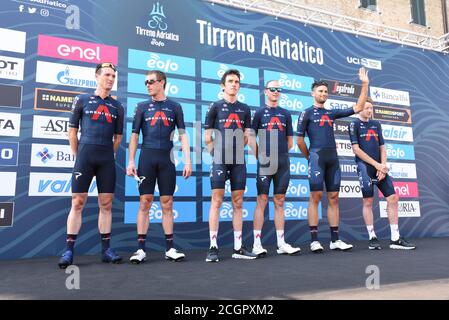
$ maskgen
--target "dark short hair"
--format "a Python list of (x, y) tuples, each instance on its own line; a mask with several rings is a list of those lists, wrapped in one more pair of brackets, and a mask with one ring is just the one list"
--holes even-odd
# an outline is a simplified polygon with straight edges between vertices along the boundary
[(239, 79), (240, 82), (240, 72), (238, 70), (234, 69), (230, 69), (226, 71), (223, 75), (221, 79), (221, 84), (225, 85), (226, 79), (227, 76), (230, 75), (236, 75)]
[(100, 74), (102, 68), (110, 68), (114, 70), (115, 73), (116, 71), (116, 67), (112, 63), (106, 62), (105, 63), (101, 63), (96, 66), (95, 74), (96, 72), (96, 74)]
[(317, 81), (313, 82), (312, 87), (311, 85), (311, 90), (313, 91), (315, 87), (322, 86), (326, 86), (328, 89), (328, 83), (324, 81), (320, 80), (321, 81)]
[(167, 81), (167, 78), (165, 73), (161, 71), (157, 70), (149, 70), (146, 75), (156, 74), (157, 80), (161, 81), (162, 79), (164, 82), (164, 89), (165, 89)]

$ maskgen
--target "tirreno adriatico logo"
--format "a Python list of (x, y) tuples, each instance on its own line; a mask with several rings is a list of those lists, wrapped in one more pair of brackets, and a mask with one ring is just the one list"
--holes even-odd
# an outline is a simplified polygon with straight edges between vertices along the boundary
[(136, 26), (136, 34), (139, 36), (151, 38), (150, 45), (158, 47), (163, 47), (166, 45), (166, 41), (172, 41), (179, 42), (180, 35), (166, 30), (168, 30), (167, 16), (164, 11), (164, 7), (158, 2), (153, 5), (152, 9), (149, 15), (149, 19), (144, 27)]
[(156, 4), (153, 4), (153, 8), (150, 14), (150, 19), (148, 22), (148, 26), (152, 29), (158, 29), (162, 31), (166, 31), (168, 27), (167, 24), (164, 20), (166, 19), (166, 17), (163, 10), (163, 6), (161, 6), (158, 1)]

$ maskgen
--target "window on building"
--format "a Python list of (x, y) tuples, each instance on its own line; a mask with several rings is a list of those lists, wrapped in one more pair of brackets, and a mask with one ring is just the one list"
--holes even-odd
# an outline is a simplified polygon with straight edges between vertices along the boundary
[(417, 24), (424, 26), (426, 25), (425, 9), (425, 5), (424, 0), (411, 0), (411, 14), (412, 18), (411, 22)]
[(376, 0), (361, 0), (360, 3), (360, 7), (363, 8), (368, 9), (374, 11), (376, 11), (377, 7)]

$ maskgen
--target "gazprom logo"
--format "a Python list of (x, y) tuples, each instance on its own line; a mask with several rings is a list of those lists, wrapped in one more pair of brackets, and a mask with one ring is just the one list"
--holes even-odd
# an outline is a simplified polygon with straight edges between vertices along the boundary
[(62, 84), (65, 85), (75, 86), (84, 87), (96, 87), (96, 81), (95, 81), (88, 79), (84, 79), (70, 78), (70, 70), (68, 66), (67, 66), (64, 71), (60, 71), (57, 75), (57, 81)]
[(179, 65), (174, 61), (170, 59), (162, 60), (159, 55), (158, 55), (154, 53), (150, 53), (150, 58), (147, 62), (147, 64), (148, 68), (153, 69), (157, 69), (165, 72), (172, 73), (176, 73), (179, 69)]

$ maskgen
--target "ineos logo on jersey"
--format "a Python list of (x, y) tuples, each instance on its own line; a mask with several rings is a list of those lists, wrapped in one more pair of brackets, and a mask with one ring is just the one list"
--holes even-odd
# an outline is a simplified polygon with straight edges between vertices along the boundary
[(153, 126), (160, 120), (161, 120), (164, 126), (169, 126), (169, 119), (171, 123), (172, 121), (173, 123), (173, 119), (167, 117), (165, 113), (162, 111), (157, 111), (153, 116), (146, 119), (144, 120), (148, 121), (151, 120), (150, 125)]
[(238, 128), (242, 129), (242, 125), (243, 121), (241, 120), (240, 119), (239, 115), (235, 113), (231, 113), (226, 120), (220, 120), (220, 122), (225, 122), (224, 127), (224, 128), (228, 128), (234, 123), (236, 124)]
[(276, 125), (277, 129), (281, 130), (279, 131), (284, 131), (284, 126), (281, 121), (280, 121), (278, 117), (272, 117), (269, 122), (270, 123), (266, 124), (268, 132), (272, 130), (274, 125)]
[(320, 118), (319, 122), (320, 124), (319, 126), (321, 127), (325, 125), (326, 122), (331, 128), (333, 126), (332, 122), (329, 117), (328, 115), (324, 115)]
[(370, 141), (372, 137), (373, 138), (377, 141), (379, 141), (378, 137), (378, 133), (374, 130), (372, 129), (368, 129), (366, 134), (362, 135), (365, 139), (365, 141)]
[(112, 118), (116, 119), (118, 117), (115, 115), (111, 114), (108, 108), (104, 105), (99, 105), (97, 109), (94, 111), (90, 111), (86, 110), (86, 114), (92, 114), (91, 120), (98, 121), (98, 120), (102, 114), (105, 118), (108, 123), (112, 123)]

